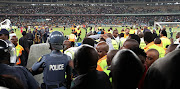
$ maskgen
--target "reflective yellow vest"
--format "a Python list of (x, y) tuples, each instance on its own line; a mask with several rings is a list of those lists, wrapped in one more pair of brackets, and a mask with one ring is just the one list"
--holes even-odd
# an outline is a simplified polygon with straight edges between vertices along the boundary
[(146, 52), (150, 49), (156, 49), (159, 53), (159, 58), (160, 58), (164, 57), (165, 53), (165, 52), (164, 48), (159, 46), (155, 44), (153, 43), (155, 42), (152, 42), (150, 43), (144, 47), (145, 52)]
[(69, 41), (74, 42), (75, 42), (75, 35), (74, 34), (70, 34), (69, 37)]
[(166, 48), (166, 46), (171, 44), (170, 38), (169, 40), (168, 38), (164, 36), (160, 38), (161, 40), (161, 42), (163, 46), (163, 48)]
[(107, 55), (105, 55), (105, 56), (98, 60), (97, 65), (97, 66), (96, 70), (100, 71), (104, 71), (109, 77), (110, 70), (107, 70), (108, 66), (107, 63), (106, 59), (107, 61)]
[(114, 49), (118, 49), (119, 45), (118, 41), (117, 43), (114, 39), (110, 40), (112, 41), (112, 46), (113, 44)]
[(16, 50), (16, 54), (18, 58), (17, 63), (16, 61), (16, 65), (22, 64), (21, 63), (21, 59), (18, 57), (22, 55), (22, 52), (24, 49), (21, 45), (17, 44), (16, 48), (15, 46)]
[(136, 33), (134, 32), (136, 31), (132, 29), (131, 28), (129, 33), (132, 34)]

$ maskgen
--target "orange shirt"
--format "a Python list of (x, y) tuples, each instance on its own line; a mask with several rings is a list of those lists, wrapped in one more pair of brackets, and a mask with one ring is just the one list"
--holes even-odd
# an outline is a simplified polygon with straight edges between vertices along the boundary
[(98, 60), (97, 65), (97, 66), (96, 70), (101, 71), (103, 71), (103, 68), (101, 68), (100, 64), (102, 61), (107, 59), (107, 55), (105, 55), (105, 56)]

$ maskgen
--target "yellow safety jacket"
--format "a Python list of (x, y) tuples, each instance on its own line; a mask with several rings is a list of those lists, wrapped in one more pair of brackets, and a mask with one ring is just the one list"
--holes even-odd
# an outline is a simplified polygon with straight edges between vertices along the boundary
[(20, 55), (21, 56), (22, 55), (22, 51), (24, 51), (24, 49), (21, 45), (17, 44), (16, 48), (15, 46), (16, 50), (16, 54), (18, 58), (17, 63), (16, 61), (16, 65), (22, 64), (21, 63)]
[(107, 61), (107, 55), (105, 55), (105, 56), (98, 60), (97, 65), (97, 66), (96, 70), (100, 71), (104, 71), (109, 77), (110, 70), (107, 70), (108, 66), (107, 63), (106, 59)]
[(116, 40), (112, 39), (111, 42), (112, 40), (112, 44), (115, 50), (116, 48), (118, 51), (119, 45), (119, 44)]
[(74, 34), (70, 34), (69, 37), (69, 41), (74, 42), (75, 42), (75, 35)]
[(169, 40), (166, 36), (163, 36), (159, 39), (161, 39), (161, 43), (164, 49), (165, 47), (166, 49), (166, 46), (171, 44), (170, 38)]
[(144, 47), (145, 52), (146, 52), (150, 49), (156, 49), (159, 53), (159, 58), (160, 58), (164, 57), (165, 53), (165, 52), (164, 48), (155, 44), (153, 43), (155, 42), (152, 42), (150, 43)]

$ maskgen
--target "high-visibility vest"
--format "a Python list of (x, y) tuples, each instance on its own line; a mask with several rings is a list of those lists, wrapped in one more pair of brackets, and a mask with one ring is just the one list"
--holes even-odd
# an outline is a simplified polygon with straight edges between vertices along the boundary
[(96, 70), (100, 71), (104, 71), (109, 77), (110, 70), (107, 70), (108, 66), (107, 63), (106, 59), (107, 61), (107, 55), (105, 55), (105, 56), (98, 60), (97, 65), (97, 66)]
[(168, 38), (164, 36), (160, 38), (161, 40), (161, 42), (163, 46), (163, 48), (166, 48), (166, 46), (171, 44), (170, 38), (169, 40)]
[(21, 59), (18, 57), (22, 55), (22, 52), (24, 49), (21, 45), (17, 44), (16, 48), (15, 46), (16, 50), (16, 54), (18, 58), (17, 63), (16, 61), (16, 65), (22, 64), (21, 63)]
[(75, 35), (74, 34), (70, 34), (69, 37), (69, 41), (74, 42), (75, 42)]
[(140, 46), (141, 50), (142, 48), (143, 50), (146, 45), (143, 39), (141, 39)]
[(132, 29), (131, 28), (129, 33), (132, 34), (136, 33), (134, 32), (136, 31)]
[(124, 38), (128, 38), (129, 37), (129, 33), (128, 35), (124, 34)]
[(117, 41), (113, 39), (111, 40), (112, 42), (112, 46), (113, 44), (114, 49), (118, 49), (119, 45), (118, 46), (118, 42), (115, 42)]
[(78, 35), (79, 34), (81, 30), (79, 30), (81, 29), (77, 30)]
[(150, 49), (156, 49), (159, 53), (159, 58), (160, 58), (164, 57), (165, 53), (165, 52), (164, 48), (159, 46), (155, 44), (153, 43), (155, 42), (152, 42), (150, 43), (144, 47), (145, 52), (146, 52)]

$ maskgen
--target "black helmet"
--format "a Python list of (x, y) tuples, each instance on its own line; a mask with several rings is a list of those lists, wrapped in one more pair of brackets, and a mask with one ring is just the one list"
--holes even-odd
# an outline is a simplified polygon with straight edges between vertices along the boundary
[(9, 53), (9, 47), (7, 42), (1, 39), (0, 40), (0, 55), (1, 59), (0, 60), (3, 60), (5, 55), (8, 53)]
[(51, 33), (49, 37), (48, 42), (51, 46), (52, 47), (56, 50), (60, 50), (63, 49), (63, 45), (64, 37), (62, 33), (58, 31), (55, 31)]

